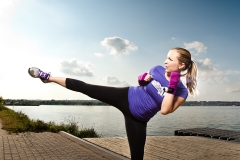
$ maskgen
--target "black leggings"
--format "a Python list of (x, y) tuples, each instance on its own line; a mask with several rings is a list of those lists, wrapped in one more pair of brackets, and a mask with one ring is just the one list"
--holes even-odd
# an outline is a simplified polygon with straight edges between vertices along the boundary
[(120, 110), (123, 114), (125, 119), (125, 124), (130, 150), (131, 155), (131, 159), (136, 160), (142, 160), (144, 155), (144, 149), (146, 138), (146, 132), (147, 122), (143, 122), (138, 120), (134, 118), (130, 111), (128, 101), (128, 91), (129, 87), (118, 88), (114, 87), (101, 86), (89, 84), (86, 83), (78, 80), (67, 78), (66, 81), (66, 88), (67, 88), (74, 91), (80, 92), (92, 98), (96, 99), (113, 106)]

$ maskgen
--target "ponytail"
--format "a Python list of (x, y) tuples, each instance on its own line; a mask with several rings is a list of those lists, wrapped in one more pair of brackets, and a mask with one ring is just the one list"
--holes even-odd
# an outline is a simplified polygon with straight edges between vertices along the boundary
[(187, 67), (186, 80), (186, 85), (189, 92), (194, 98), (196, 96), (194, 95), (199, 95), (199, 93), (197, 89), (197, 66), (195, 62), (191, 61), (191, 62), (188, 68)]

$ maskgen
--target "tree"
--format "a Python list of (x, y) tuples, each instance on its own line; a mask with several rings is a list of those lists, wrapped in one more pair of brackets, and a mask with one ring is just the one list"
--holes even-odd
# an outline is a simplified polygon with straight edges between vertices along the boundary
[(1, 96), (0, 98), (0, 105), (3, 105), (4, 104), (4, 100)]

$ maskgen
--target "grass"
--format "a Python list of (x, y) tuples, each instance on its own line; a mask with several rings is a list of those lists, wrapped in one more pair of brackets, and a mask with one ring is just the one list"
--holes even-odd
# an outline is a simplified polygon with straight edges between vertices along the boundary
[[(96, 132), (94, 128), (83, 128), (80, 130), (78, 126), (76, 121), (72, 120), (67, 124), (64, 123), (58, 124), (51, 122), (46, 123), (40, 120), (30, 120), (28, 116), (21, 112), (16, 112), (12, 110), (7, 108), (0, 103), (0, 113), (0, 117), (2, 121), (2, 129), (6, 130), (10, 133), (32, 132), (45, 132), (47, 131), (56, 133), (60, 131), (64, 131), (80, 138), (94, 138), (101, 137), (101, 135)], [(0, 98), (0, 102), (1, 102), (1, 96)]]

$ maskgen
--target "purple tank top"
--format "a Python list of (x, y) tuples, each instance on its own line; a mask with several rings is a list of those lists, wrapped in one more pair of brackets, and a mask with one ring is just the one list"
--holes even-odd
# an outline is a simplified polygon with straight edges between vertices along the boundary
[[(156, 66), (151, 69), (149, 73), (151, 74), (153, 78), (150, 83), (149, 83), (145, 86), (132, 86), (129, 88), (128, 95), (129, 107), (132, 114), (138, 120), (146, 122), (150, 120), (157, 112), (161, 110), (161, 106), (166, 90), (168, 86), (169, 82), (165, 77), (165, 70), (166, 69), (161, 66)], [(179, 82), (177, 88), (177, 92), (176, 90), (175, 96), (179, 96), (184, 98), (185, 100), (188, 96), (188, 91), (186, 87), (181, 83), (183, 82)]]

